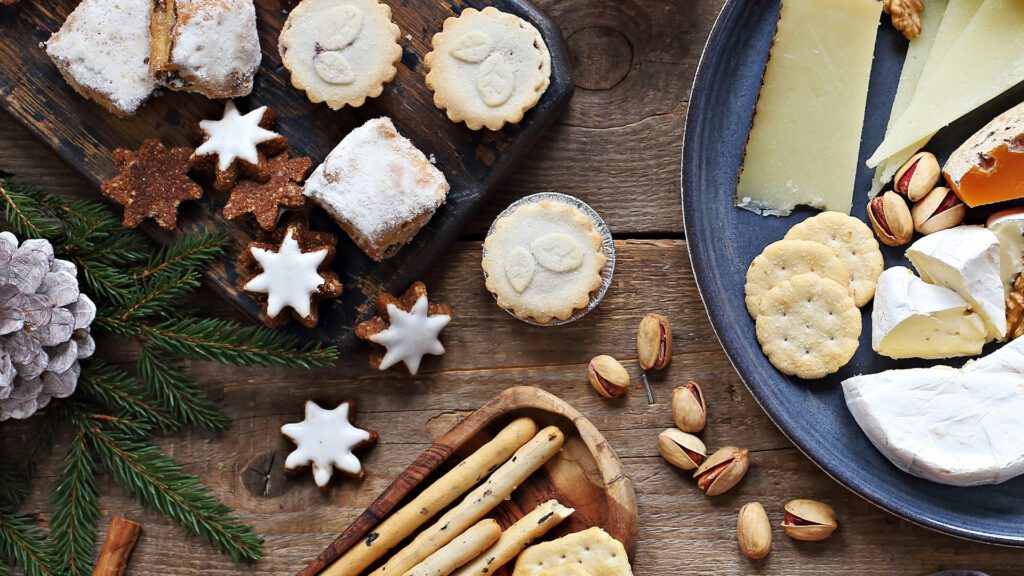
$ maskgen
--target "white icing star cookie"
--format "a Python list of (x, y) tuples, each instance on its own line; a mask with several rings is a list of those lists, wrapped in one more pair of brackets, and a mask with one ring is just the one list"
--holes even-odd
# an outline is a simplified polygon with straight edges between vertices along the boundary
[(451, 309), (448, 305), (429, 303), (423, 282), (415, 282), (400, 299), (385, 293), (376, 299), (379, 316), (356, 326), (356, 337), (383, 346), (383, 352), (377, 350), (371, 358), (371, 364), (382, 371), (403, 362), (411, 375), (416, 375), (423, 357), (428, 354), (442, 355), (446, 352), (438, 337), (439, 333), (451, 322)]
[(281, 432), (296, 445), (296, 449), (289, 454), (285, 463), (285, 470), (290, 472), (311, 465), (315, 482), (319, 488), (327, 487), (335, 469), (344, 474), (355, 477), (362, 477), (363, 471), (360, 461), (353, 453), (357, 448), (376, 442), (377, 432), (357, 428), (350, 421), (352, 403), (343, 402), (333, 410), (325, 410), (311, 400), (305, 403), (305, 418), (302, 422), (286, 424), (281, 427)]
[(273, 319), (286, 307), (290, 307), (299, 315), (303, 317), (310, 316), (312, 296), (320, 291), (326, 280), (318, 270), (330, 251), (326, 248), (304, 253), (294, 235), (294, 230), (289, 229), (281, 244), (276, 252), (255, 246), (249, 248), (252, 256), (264, 271), (244, 284), (244, 290), (268, 295), (266, 314)]
[(215, 155), (217, 159), (217, 170), (227, 171), (235, 161), (241, 160), (250, 164), (258, 164), (260, 160), (257, 146), (280, 137), (277, 133), (260, 126), (268, 109), (268, 106), (261, 106), (244, 115), (240, 114), (232, 101), (227, 101), (223, 117), (219, 120), (202, 120), (198, 124), (208, 139), (196, 149), (195, 156)]

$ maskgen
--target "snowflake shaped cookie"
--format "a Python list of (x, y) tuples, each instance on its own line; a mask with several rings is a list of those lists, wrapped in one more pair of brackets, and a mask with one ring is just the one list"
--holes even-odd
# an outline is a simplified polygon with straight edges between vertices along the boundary
[(305, 405), (305, 419), (301, 422), (287, 424), (281, 427), (281, 432), (297, 446), (287, 457), (284, 470), (292, 472), (308, 466), (312, 468), (314, 479), (319, 488), (325, 488), (336, 470), (343, 474), (358, 478), (363, 476), (362, 465), (353, 452), (376, 441), (376, 432), (359, 428), (353, 425), (350, 420), (353, 411), (351, 402), (343, 402), (332, 410), (327, 410), (308, 400)]
[(338, 276), (327, 267), (334, 255), (334, 236), (326, 233), (310, 232), (297, 224), (291, 224), (281, 233), (271, 238), (271, 242), (254, 242), (249, 244), (239, 261), (240, 284), (242, 289), (256, 295), (266, 303), (263, 318), (268, 325), (275, 326), (284, 324), (288, 318), (281, 313), (288, 307), (295, 318), (308, 327), (314, 327), (318, 321), (317, 302), (324, 299), (338, 297), (342, 288)]
[(265, 105), (242, 115), (231, 101), (227, 101), (223, 116), (220, 120), (201, 120), (199, 126), (206, 139), (196, 150), (190, 161), (193, 167), (215, 171), (215, 188), (224, 193), (231, 188), (241, 174), (258, 181), (266, 181), (268, 177), (265, 155), (280, 152), (287, 147), (287, 139), (269, 129), (275, 124), (275, 116), (272, 110)]
[(424, 355), (444, 355), (445, 349), (438, 339), (439, 333), (451, 322), (451, 307), (443, 304), (433, 304), (429, 302), (425, 285), (421, 282), (416, 282), (399, 298), (386, 294), (380, 296), (377, 301), (378, 316), (357, 326), (355, 335), (363, 340), (379, 345), (371, 357), (371, 365), (383, 371), (402, 361), (412, 376), (417, 373)]

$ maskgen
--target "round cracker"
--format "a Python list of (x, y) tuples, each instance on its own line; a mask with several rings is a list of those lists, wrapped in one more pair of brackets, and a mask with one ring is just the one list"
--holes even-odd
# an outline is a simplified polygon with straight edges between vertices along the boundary
[(878, 243), (871, 229), (860, 219), (838, 212), (823, 212), (792, 227), (786, 235), (784, 239), (815, 241), (829, 247), (841, 258), (851, 274), (850, 288), (856, 305), (862, 307), (871, 301), (874, 295), (878, 279), (884, 268), (883, 257)]
[(745, 289), (747, 310), (754, 319), (758, 318), (761, 300), (768, 291), (781, 282), (799, 274), (814, 273), (822, 277), (831, 279), (842, 285), (848, 285), (850, 281), (850, 274), (844, 263), (834, 251), (820, 243), (806, 240), (781, 240), (766, 247), (762, 253), (753, 260), (747, 272)]
[(756, 334), (764, 352), (772, 364), (783, 373), (806, 379), (820, 378), (837, 371), (851, 360), (858, 347), (862, 326), (861, 315), (846, 286), (814, 274), (801, 274), (784, 281), (767, 292), (761, 302), (761, 313), (756, 320)]

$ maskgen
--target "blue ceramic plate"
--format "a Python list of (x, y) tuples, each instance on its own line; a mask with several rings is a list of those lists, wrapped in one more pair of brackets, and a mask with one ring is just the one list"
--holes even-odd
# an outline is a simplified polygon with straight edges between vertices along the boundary
[[(744, 304), (743, 289), (746, 266), (768, 243), (781, 239), (791, 226), (815, 213), (811, 210), (798, 211), (786, 218), (763, 217), (732, 206), (735, 184), (779, 10), (779, 0), (729, 0), (717, 20), (698, 69), (689, 106), (683, 157), (683, 198), (686, 235), (696, 279), (714, 327), (730, 359), (756, 399), (787, 436), (829, 475), (861, 496), (900, 517), (943, 532), (970, 539), (1013, 546), (1024, 546), (1024, 477), (994, 487), (956, 488), (924, 481), (899, 471), (872, 446), (845, 406), (840, 382), (854, 375), (926, 364), (885, 359), (873, 353), (870, 344), (870, 305), (864, 311), (864, 328), (859, 351), (850, 364), (833, 376), (813, 382), (786, 377), (775, 370), (762, 353)], [(908, 42), (884, 21), (876, 45), (853, 213), (863, 219), (872, 172), (862, 162), (882, 139)], [(1024, 100), (1024, 88), (1018, 87), (943, 131), (927, 146), (943, 160), (960, 143), (1001, 112)], [(886, 267), (905, 263), (901, 250), (886, 250)]]

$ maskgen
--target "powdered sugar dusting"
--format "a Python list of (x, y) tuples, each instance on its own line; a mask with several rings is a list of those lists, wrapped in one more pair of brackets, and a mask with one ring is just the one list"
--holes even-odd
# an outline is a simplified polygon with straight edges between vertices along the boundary
[(54, 34), (46, 44), (46, 51), (70, 81), (109, 100), (112, 105), (127, 114), (133, 114), (154, 91), (155, 83), (149, 75), (148, 60), (150, 53), (149, 18), (150, 0), (83, 0), (69, 17), (59, 31)]
[(387, 232), (434, 210), (444, 202), (449, 186), (442, 172), (432, 165), (425, 155), (408, 140), (399, 134), (390, 118), (382, 117), (368, 122), (347, 135), (314, 172), (304, 187), (304, 193), (336, 218), (346, 221), (358, 232), (373, 242), (381, 240)]
[(252, 0), (176, 0), (176, 10), (179, 15), (171, 58), (181, 68), (184, 75), (194, 77), (199, 85), (216, 87), (237, 86), (236, 96), (251, 93), (253, 77), (262, 57), (256, 27), (256, 15)]

